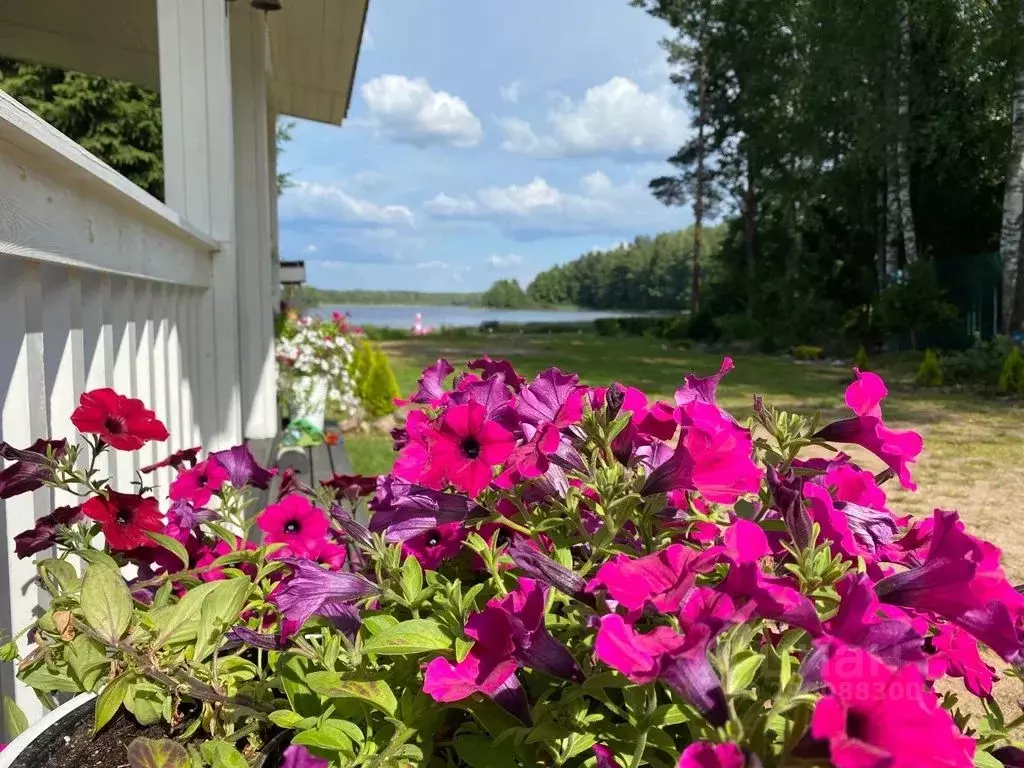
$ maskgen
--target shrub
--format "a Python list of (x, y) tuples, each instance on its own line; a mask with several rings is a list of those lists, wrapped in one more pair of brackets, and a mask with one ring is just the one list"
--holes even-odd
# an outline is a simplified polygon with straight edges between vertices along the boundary
[(825, 350), (821, 347), (810, 345), (798, 345), (792, 348), (791, 353), (794, 358), (798, 360), (808, 361), (825, 359)]
[(718, 340), (721, 335), (721, 330), (715, 321), (715, 316), (709, 310), (701, 310), (690, 316), (688, 327), (688, 335), (696, 341), (703, 342), (713, 342)]
[[(396, 431), (396, 473), (382, 478), (336, 476), (314, 491), (288, 477), (277, 501), (253, 515), (253, 505), (272, 477), (243, 445), (203, 457), (193, 448), (160, 461), (174, 504), (165, 523), (152, 488), (119, 475), (120, 492), (97, 470), (168, 434), (151, 410), (108, 389), (85, 394), (71, 419), (88, 437), (5, 447), (13, 462), (0, 476), (0, 498), (52, 486), (82, 499), (81, 507), (60, 507), (15, 538), (15, 552), (32, 563), (49, 598), (29, 628), (11, 627), (0, 658), (17, 661), (17, 677), (50, 702), (54, 693), (96, 692), (95, 732), (125, 709), (118, 733), (165, 733), (171, 738), (128, 747), (130, 766), (252, 766), (297, 768), (405, 768), (409, 766), (642, 766), (940, 765), (952, 768), (1000, 765), (1014, 736), (993, 703), (993, 681), (1024, 655), (1022, 600), (1003, 572), (997, 547), (968, 533), (956, 512), (936, 509), (929, 520), (895, 517), (885, 506), (884, 478), (844, 457), (820, 455), (832, 444), (857, 445), (887, 465), (896, 483), (911, 489), (921, 438), (884, 423), (881, 379), (865, 372), (845, 392), (853, 417), (825, 425), (757, 399), (749, 417), (739, 421), (716, 404), (715, 387), (732, 363), (710, 377), (687, 376), (671, 402), (653, 402), (621, 385), (584, 387), (575, 375), (549, 368), (527, 384), (507, 362), (484, 357), (468, 379), (442, 359), (424, 371), (406, 430)], [(957, 705), (953, 684), (984, 704)], [(26, 721), (10, 701), (4, 703), (8, 723)], [(368, 496), (371, 513), (366, 526), (356, 520)], [(682, 440), (664, 425), (686, 423)]]
[(367, 356), (368, 361), (367, 371), (364, 377), (358, 381), (358, 392), (366, 414), (372, 418), (379, 418), (394, 412), (396, 408), (394, 400), (400, 396), (398, 385), (387, 355), (378, 347), (367, 342), (362, 345), (369, 348)]
[(923, 387), (937, 387), (942, 385), (943, 381), (942, 370), (938, 358), (933, 350), (929, 349), (925, 353), (924, 357), (915, 376), (915, 385)]
[(604, 318), (598, 318), (593, 321), (595, 330), (598, 335), (608, 337), (617, 336), (619, 333), (619, 324), (617, 318), (602, 317)]
[(1003, 368), (998, 381), (998, 391), (1003, 394), (1024, 395), (1024, 364), (1019, 347), (1014, 346), (1005, 358)]
[(1013, 343), (1008, 337), (1000, 336), (986, 342), (977, 342), (967, 350), (944, 355), (942, 361), (943, 376), (946, 384), (973, 386), (990, 389), (996, 388), (1006, 359), (1014, 347)]
[(870, 371), (870, 361), (864, 346), (860, 345), (857, 351), (854, 362), (854, 366), (860, 370), (865, 371)]

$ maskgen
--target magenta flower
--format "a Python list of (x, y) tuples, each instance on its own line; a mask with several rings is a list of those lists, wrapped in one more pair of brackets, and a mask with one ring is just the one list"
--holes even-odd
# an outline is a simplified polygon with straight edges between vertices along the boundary
[(846, 390), (846, 403), (857, 415), (851, 418), (831, 423), (817, 433), (815, 437), (828, 442), (842, 442), (860, 445), (873, 453), (886, 463), (898, 477), (904, 488), (916, 490), (908, 467), (922, 451), (923, 443), (921, 436), (914, 431), (896, 431), (889, 428), (883, 423), (880, 402), (888, 394), (884, 384), (878, 376), (872, 373), (863, 373), (854, 368), (857, 378)]
[(883, 602), (935, 614), (962, 628), (1008, 661), (1020, 659), (1023, 645), (1015, 625), (1024, 612), (1024, 598), (1008, 582), (1000, 566), (1000, 550), (993, 545), (968, 535), (955, 512), (936, 510), (933, 519), (932, 537), (923, 565), (886, 577), (876, 584), (876, 593)]
[(26, 449), (17, 449), (4, 442), (0, 442), (0, 458), (14, 463), (0, 471), (0, 499), (7, 499), (40, 488), (47, 482), (53, 479), (53, 472), (47, 457), (47, 452), (55, 459), (63, 456), (68, 450), (67, 440), (51, 440), (39, 439)]
[(707, 377), (698, 377), (692, 373), (685, 376), (683, 386), (676, 390), (675, 395), (676, 406), (681, 408), (693, 402), (698, 402), (711, 405), (719, 409), (725, 418), (732, 420), (731, 416), (718, 406), (716, 397), (718, 385), (727, 373), (735, 367), (731, 358), (724, 357), (718, 373)]
[(450, 523), (460, 523), (484, 511), (469, 498), (461, 494), (445, 493), (404, 481), (390, 475), (379, 478), (377, 496), (369, 504), (372, 513), (368, 526), (371, 531), (384, 533), (389, 542), (402, 541)]
[(557, 563), (548, 556), (520, 539), (514, 538), (506, 551), (522, 574), (527, 578), (536, 580), (590, 605), (594, 604), (593, 597), (586, 592), (586, 582), (573, 571)]
[(197, 507), (203, 507), (209, 502), (213, 494), (219, 491), (225, 482), (229, 480), (229, 471), (217, 461), (211, 458), (196, 464), (193, 468), (180, 470), (176, 478), (170, 485), (169, 496), (174, 501), (187, 501)]
[(412, 537), (405, 539), (402, 543), (403, 555), (415, 557), (423, 568), (429, 570), (436, 570), (445, 562), (452, 559), (460, 554), (463, 542), (467, 536), (466, 531), (461, 523), (456, 522), (439, 525)]
[(675, 490), (697, 490), (709, 501), (731, 505), (742, 495), (759, 490), (762, 472), (752, 460), (753, 446), (749, 433), (724, 416), (719, 407), (695, 399), (678, 409), (683, 423), (683, 432), (677, 448), (670, 458), (652, 471), (641, 491), (645, 496)]
[(824, 667), (823, 678), (830, 692), (819, 700), (812, 716), (811, 733), (814, 738), (828, 742), (832, 765), (840, 768), (972, 768), (975, 745), (974, 740), (961, 734), (947, 711), (940, 707), (935, 693), (927, 690), (924, 678), (915, 666), (907, 665), (894, 670), (861, 649), (845, 647), (837, 650)]
[(550, 423), (560, 429), (577, 423), (582, 418), (584, 390), (579, 384), (576, 374), (564, 374), (555, 367), (542, 372), (526, 387), (521, 391), (517, 411), (521, 421), (538, 427), (545, 423)]
[(512, 452), (515, 446), (513, 434), (496, 422), (487, 420), (485, 407), (476, 401), (448, 407), (427, 439), (427, 474), (442, 477), (459, 490), (474, 497), (490, 484), (494, 474), (494, 468), (504, 462)]
[(677, 768), (746, 768), (747, 760), (739, 746), (735, 743), (713, 744), (706, 742), (697, 742), (687, 747), (680, 757)]
[(241, 444), (228, 449), (212, 453), (210, 458), (224, 468), (228, 474), (228, 482), (235, 488), (251, 487), (264, 490), (268, 489), (275, 472), (267, 469), (259, 465), (247, 444)]
[(728, 574), (718, 589), (730, 596), (739, 605), (765, 619), (782, 621), (802, 629), (815, 636), (821, 634), (821, 625), (814, 604), (786, 579), (767, 575), (761, 571), (759, 560), (770, 554), (767, 538), (759, 525), (739, 518), (724, 533), (724, 555), (731, 563)]
[(728, 718), (727, 706), (720, 682), (708, 658), (708, 652), (715, 636), (707, 625), (693, 625), (682, 635), (667, 626), (659, 626), (645, 634), (639, 633), (618, 614), (608, 614), (600, 618), (598, 632), (595, 642), (595, 656), (601, 661), (622, 674), (634, 683), (649, 684), (659, 680), (668, 685), (699, 710), (710, 723), (717, 726), (723, 725)]
[(284, 543), (288, 551), (276, 553), (281, 557), (287, 556), (314, 559), (318, 557), (329, 527), (328, 521), (322, 510), (314, 507), (307, 497), (297, 494), (291, 494), (280, 501), (267, 507), (257, 518), (257, 525), (264, 531), (266, 543)]
[(978, 643), (964, 631), (954, 626), (941, 626), (939, 633), (930, 639), (936, 651), (936, 657), (944, 667), (942, 674), (963, 678), (965, 687), (974, 695), (984, 699), (991, 696), (995, 679), (994, 669), (983, 660), (979, 652)]
[(518, 667), (525, 666), (547, 674), (568, 679), (575, 679), (581, 674), (569, 651), (549, 634), (544, 626), (546, 590), (542, 585), (527, 578), (520, 578), (516, 589), (502, 600), (491, 599), (483, 611), (473, 614), (467, 621), (464, 634), (476, 641), (464, 660), (455, 664), (443, 658), (436, 658), (426, 666), (424, 692), (441, 702), (457, 701), (478, 692), (493, 697), (510, 681)]
[(509, 468), (517, 472), (523, 478), (532, 478), (541, 476), (547, 471), (551, 464), (551, 456), (557, 452), (562, 440), (561, 435), (556, 427), (550, 423), (544, 425), (539, 429), (527, 424), (523, 426), (525, 441), (516, 446), (508, 461)]
[(665, 549), (640, 558), (630, 558), (624, 555), (618, 555), (602, 565), (586, 587), (588, 594), (603, 588), (611, 598), (631, 612), (642, 612), (649, 603), (656, 610), (663, 613), (677, 612), (684, 597), (694, 586), (698, 575), (712, 569), (716, 562), (716, 555), (712, 552), (695, 550), (680, 544), (673, 544)]
[(139, 471), (143, 474), (148, 474), (160, 468), (167, 467), (177, 469), (187, 464), (191, 467), (195, 465), (198, 456), (202, 449), (198, 446), (180, 450), (161, 460), (151, 464), (141, 467)]
[[(433, 430), (432, 423), (427, 414), (419, 410), (409, 411), (404, 430), (396, 430), (391, 434), (395, 439), (395, 449), (398, 453), (392, 471), (391, 476), (407, 481), (424, 485), (440, 490), (443, 483), (443, 474), (438, 472), (428, 476), (427, 467), (428, 450), (427, 445), (428, 436)], [(400, 436), (395, 437), (397, 432), (401, 432)]]
[(442, 405), (446, 397), (444, 382), (454, 369), (446, 359), (438, 359), (434, 364), (424, 369), (418, 381), (417, 391), (410, 397), (410, 402), (435, 407)]
[(297, 630), (313, 615), (335, 616), (337, 607), (343, 605), (351, 608), (352, 603), (379, 594), (379, 587), (361, 575), (328, 570), (309, 560), (288, 561), (292, 568), (292, 575), (271, 595), (271, 599), (283, 616), (295, 625)]
[(297, 745), (290, 745), (283, 751), (282, 756), (283, 760), (279, 768), (329, 768), (330, 764), (328, 760), (313, 756), (305, 746)]
[(596, 768), (619, 768), (615, 760), (614, 755), (608, 747), (600, 744), (595, 744), (592, 748), (596, 758)]
[(519, 392), (526, 380), (518, 374), (511, 362), (503, 359), (492, 359), (487, 354), (480, 358), (469, 362), (466, 367), (476, 370), (480, 370), (484, 379), (500, 376), (505, 384), (509, 386), (514, 392)]
[(834, 488), (834, 495), (837, 501), (847, 502), (879, 510), (886, 509), (886, 495), (883, 489), (875, 483), (874, 475), (869, 471), (861, 469), (846, 461), (841, 462), (831, 462), (824, 474), (817, 480), (827, 487)]

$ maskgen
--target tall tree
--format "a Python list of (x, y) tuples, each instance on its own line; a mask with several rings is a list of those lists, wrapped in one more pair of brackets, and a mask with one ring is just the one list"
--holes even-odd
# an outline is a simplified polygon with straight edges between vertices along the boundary
[[(1003, 326), (1008, 331), (1015, 330), (1021, 325), (1024, 301), (1018, 300), (1018, 288), (1021, 258), (1024, 254), (1022, 243), (1022, 222), (1024, 218), (1024, 60), (1015, 66), (1015, 83), (1012, 97), (1010, 154), (1003, 197), (1002, 222), (1000, 237), (1000, 253), (1002, 264), (1002, 276)], [(1024, 26), (1024, 0), (1019, 1), (1018, 19)]]
[(911, 195), (911, 167), (908, 143), (911, 135), (910, 116), (910, 99), (911, 39), (911, 21), (908, 0), (897, 0), (897, 8), (899, 32), (897, 61), (898, 95), (896, 162), (898, 177), (898, 192), (900, 215), (905, 259), (908, 265), (916, 262), (918, 255), (917, 241)]

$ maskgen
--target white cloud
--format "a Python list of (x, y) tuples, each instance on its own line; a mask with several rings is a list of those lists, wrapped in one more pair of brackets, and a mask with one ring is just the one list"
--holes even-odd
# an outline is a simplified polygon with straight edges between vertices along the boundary
[(521, 255), (512, 253), (513, 254), (492, 254), (488, 257), (487, 261), (489, 265), (495, 268), (504, 268), (521, 265), (523, 262), (523, 258)]
[(361, 50), (367, 51), (371, 51), (375, 50), (375, 39), (372, 35), (369, 30), (364, 28), (361, 44), (360, 46)]
[(616, 185), (604, 172), (596, 171), (581, 177), (578, 191), (566, 191), (553, 186), (545, 178), (538, 176), (527, 183), (479, 189), (473, 196), (453, 197), (442, 193), (424, 204), (425, 210), (437, 219), (480, 221), (491, 222), (512, 236), (524, 240), (547, 236), (607, 233), (614, 235), (642, 231), (658, 231), (678, 225), (678, 211), (671, 211), (655, 201), (644, 183), (632, 181)]
[(309, 253), (316, 253), (320, 249), (316, 245), (310, 244), (305, 247), (304, 252)]
[(414, 222), (411, 210), (403, 205), (382, 205), (350, 195), (336, 185), (300, 181), (287, 190), (281, 201), (281, 215), (283, 219), (313, 218), (341, 224), (347, 223), (368, 226), (412, 226)]
[(506, 118), (500, 121), (506, 137), (501, 147), (507, 151), (539, 156), (586, 155), (603, 154), (640, 157), (667, 154), (675, 151), (686, 139), (689, 129), (689, 118), (677, 101), (675, 88), (667, 87), (645, 92), (630, 78), (615, 76), (605, 83), (589, 88), (578, 103), (565, 97), (548, 113), (551, 135), (539, 135), (528, 121), (517, 118)]
[(419, 262), (415, 264), (415, 268), (425, 270), (429, 269), (432, 270), (446, 270), (451, 268), (451, 265), (446, 262), (435, 260), (431, 260), (429, 261)]
[(464, 197), (460, 198), (454, 198), (449, 196), (444, 193), (440, 193), (432, 199), (424, 203), (424, 208), (430, 213), (437, 216), (454, 216), (462, 214), (473, 214), (477, 209), (477, 202)]
[(364, 170), (356, 173), (352, 176), (353, 183), (358, 187), (365, 190), (371, 190), (377, 188), (382, 185), (387, 178), (383, 173), (373, 170)]
[(482, 136), (482, 124), (461, 98), (447, 92), (433, 90), (427, 80), (422, 78), (411, 79), (400, 75), (381, 75), (362, 85), (361, 93), (374, 116), (381, 131), (396, 140), (419, 146), (442, 145), (461, 147), (477, 146)]
[(505, 86), (500, 86), (500, 95), (503, 100), (512, 103), (518, 103), (521, 93), (522, 84), (519, 80), (515, 80)]
[(427, 261), (419, 262), (414, 265), (414, 269), (436, 273), (446, 273), (446, 279), (461, 283), (465, 281), (466, 275), (471, 269), (471, 266), (455, 265), (439, 260), (431, 260)]

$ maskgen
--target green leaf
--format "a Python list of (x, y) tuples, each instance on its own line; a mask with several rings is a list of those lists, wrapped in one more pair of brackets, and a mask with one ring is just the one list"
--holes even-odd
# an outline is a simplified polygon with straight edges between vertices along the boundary
[(105, 647), (96, 640), (84, 634), (78, 634), (70, 643), (65, 646), (64, 657), (72, 674), (80, 685), (82, 690), (89, 691), (93, 690), (109, 669), (110, 661), (107, 657)]
[(464, 660), (474, 645), (474, 641), (466, 638), (459, 637), (455, 639), (456, 661), (460, 662)]
[(463, 734), (455, 739), (454, 744), (459, 758), (473, 768), (515, 768), (518, 764), (513, 751), (507, 748), (501, 749), (496, 749), (493, 740), (477, 734)]
[(82, 586), (77, 570), (73, 564), (66, 560), (56, 559), (47, 559), (38, 563), (37, 567), (41, 580), (51, 594), (65, 594), (77, 591)]
[(131, 768), (188, 768), (190, 761), (187, 752), (183, 746), (176, 742), (168, 739), (154, 740), (143, 738), (135, 738), (128, 747), (128, 762)]
[(414, 654), (448, 649), (452, 641), (436, 622), (426, 619), (412, 619), (401, 623), (369, 638), (364, 643), (363, 650), (367, 653), (373, 653), (379, 655), (399, 655)]
[(147, 531), (146, 535), (162, 547), (174, 554), (182, 564), (184, 568), (188, 568), (190, 561), (189, 555), (182, 544), (173, 538), (164, 534)]
[(8, 741), (12, 740), (28, 729), (29, 723), (26, 715), (17, 704), (10, 697), (3, 696), (4, 723)]
[(95, 708), (93, 734), (97, 734), (116, 714), (124, 702), (132, 676), (128, 673), (123, 673), (106, 685), (97, 698)]
[(330, 671), (310, 672), (306, 677), (306, 681), (310, 688), (319, 695), (331, 698), (356, 698), (367, 702), (380, 709), (389, 715), (394, 715), (397, 708), (397, 701), (391, 689), (386, 682), (378, 680), (368, 681), (343, 680), (338, 673)]
[(133, 603), (129, 590), (121, 574), (116, 569), (97, 563), (88, 567), (83, 581), (81, 599), (81, 608), (87, 622), (98, 635), (110, 645), (116, 645), (127, 630), (131, 622)]
[[(279, 727), (287, 729), (293, 729), (303, 727), (309, 727), (316, 722), (314, 718), (305, 718), (293, 711), (289, 710), (276, 710), (268, 716), (271, 722)], [(305, 726), (303, 724), (308, 722), (310, 724)]]
[(322, 749), (334, 752), (350, 752), (352, 747), (352, 741), (345, 732), (331, 721), (327, 721), (317, 728), (304, 731), (295, 735), (290, 743)]
[(363, 627), (372, 635), (374, 635), (398, 625), (399, 620), (392, 616), (387, 614), (365, 616), (363, 620)]
[(74, 680), (66, 666), (62, 665), (58, 668), (51, 670), (43, 665), (39, 665), (19, 672), (18, 678), (27, 685), (42, 693), (62, 692), (75, 693), (82, 693), (81, 686)]
[(202, 757), (214, 768), (248, 768), (248, 763), (242, 754), (229, 743), (222, 741), (209, 741), (202, 744), (201, 749)]
[(401, 580), (403, 593), (407, 601), (414, 602), (422, 590), (423, 584), (423, 573), (419, 561), (414, 557), (406, 557), (401, 570)]
[(765, 657), (759, 654), (752, 654), (742, 659), (733, 663), (728, 674), (728, 693), (735, 694), (745, 690), (751, 685)]
[(102, 551), (93, 549), (85, 549), (76, 552), (79, 556), (91, 565), (104, 565), (114, 570), (118, 570), (118, 564), (111, 556)]
[(169, 692), (164, 688), (144, 679), (138, 678), (127, 687), (124, 699), (124, 706), (141, 725), (152, 725), (162, 720), (166, 701), (170, 696)]
[(149, 610), (153, 611), (162, 608), (168, 605), (173, 591), (173, 582), (168, 580), (158, 589)]
[(974, 765), (977, 768), (1003, 768), (1003, 764), (997, 759), (990, 754), (979, 749), (975, 754), (974, 759)]
[(248, 578), (235, 578), (215, 582), (216, 587), (202, 604), (200, 610), (199, 626), (193, 659), (200, 662), (211, 654), (223, 639), (226, 632), (225, 626), (234, 623), (243, 609), (252, 585)]

